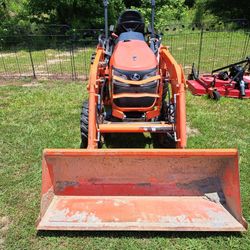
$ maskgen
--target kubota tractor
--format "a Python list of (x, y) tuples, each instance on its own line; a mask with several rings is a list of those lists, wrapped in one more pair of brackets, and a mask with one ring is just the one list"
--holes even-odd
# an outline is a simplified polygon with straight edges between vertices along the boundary
[[(159, 145), (183, 148), (186, 144), (185, 112), (184, 77), (182, 69), (170, 54), (167, 48), (161, 45), (161, 36), (156, 34), (152, 25), (151, 32), (147, 37), (144, 32), (145, 28), (144, 20), (139, 12), (135, 10), (126, 10), (120, 15), (115, 30), (110, 31), (110, 36), (106, 30), (106, 36), (99, 36), (99, 42), (96, 53), (92, 56), (92, 61), (90, 79), (88, 89), (90, 93), (89, 98), (83, 105), (81, 117), (81, 124), (82, 148), (94, 148), (101, 145), (100, 141), (101, 135), (109, 133), (140, 133), (147, 132), (154, 133), (158, 139)], [(177, 100), (179, 104), (177, 108), (176, 104)], [(170, 93), (172, 87), (172, 96)]]
[[(105, 35), (99, 36), (99, 43), (92, 61), (88, 86), (89, 98), (83, 105), (81, 117), (81, 149), (45, 149), (43, 157), (41, 212), (37, 224), (37, 230), (141, 230), (244, 231), (247, 227), (241, 209), (237, 149), (191, 150), (185, 149), (186, 143), (185, 78), (181, 66), (177, 64), (167, 48), (161, 45), (161, 36), (154, 32), (154, 13), (155, 1), (152, 1), (152, 18), (150, 32), (145, 34), (144, 20), (139, 12), (134, 10), (126, 10), (120, 15), (115, 29), (111, 28), (109, 36), (107, 17), (107, 1), (104, 1), (105, 13)], [(155, 135), (162, 146), (172, 149), (99, 149), (102, 135), (117, 133), (144, 133)]]

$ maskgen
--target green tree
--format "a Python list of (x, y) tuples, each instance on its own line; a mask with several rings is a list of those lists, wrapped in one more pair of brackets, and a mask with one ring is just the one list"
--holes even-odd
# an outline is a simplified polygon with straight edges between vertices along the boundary
[(7, 15), (7, 5), (5, 0), (0, 0), (0, 20), (1, 22), (5, 20)]
[(0, 0), (0, 35), (8, 36), (9, 35), (16, 35), (21, 34), (23, 35), (30, 32), (30, 28), (31, 24), (30, 25), (28, 14), (26, 10), (26, 4), (27, 0)]
[(221, 16), (225, 19), (244, 18), (250, 20), (249, 14), (250, 12), (250, 5), (249, 0), (240, 0), (242, 1), (236, 0), (229, 0), (231, 1), (223, 0), (206, 0), (205, 3), (206, 8), (208, 8), (212, 13), (216, 15)]
[[(156, 0), (155, 23), (156, 29), (160, 30), (164, 28), (169, 24), (173, 22), (180, 21), (181, 21), (186, 17), (187, 13), (187, 8), (185, 4), (184, 5), (185, 0)], [(141, 8), (139, 8), (139, 9), (145, 18), (147, 23), (150, 23), (151, 13), (151, 4), (149, 0), (142, 0)]]
[[(55, 23), (60, 24), (66, 24), (73, 27), (80, 28), (97, 28), (103, 26), (103, 2), (99, 0), (93, 0), (89, 1), (85, 0), (52, 0), (48, 1), (42, 0), (29, 0), (28, 4), (30, 13), (33, 15), (36, 21), (45, 22)], [(109, 18), (110, 22), (114, 22), (118, 15), (121, 10), (125, 8), (122, 0), (109, 0)]]

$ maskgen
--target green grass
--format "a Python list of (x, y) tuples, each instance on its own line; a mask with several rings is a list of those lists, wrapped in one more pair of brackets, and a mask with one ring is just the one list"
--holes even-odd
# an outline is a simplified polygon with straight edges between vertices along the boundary
[[(249, 33), (240, 32), (204, 32), (202, 39), (202, 45), (200, 49), (201, 33), (199, 32), (170, 34), (164, 34), (162, 44), (166, 46), (170, 46), (170, 49), (177, 62), (183, 65), (186, 74), (190, 73), (193, 62), (197, 67), (199, 60), (199, 52), (201, 48), (200, 68), (200, 72), (211, 72), (211, 70), (239, 60), (250, 54), (250, 50)], [(72, 54), (71, 47), (62, 45), (57, 45), (58, 49), (49, 48), (45, 49), (31, 51), (31, 55), (34, 65), (34, 69), (38, 78), (46, 78), (51, 77), (58, 78), (62, 77), (74, 79), (75, 76), (81, 79), (88, 75), (91, 54), (94, 52), (97, 41), (93, 41), (91, 46), (82, 47), (83, 43), (79, 42)], [(0, 76), (10, 77), (33, 76), (29, 50), (18, 47), (0, 51)], [(34, 45), (39, 42), (40, 37), (34, 38)]]
[[(86, 95), (86, 86), (78, 83), (44, 82), (35, 87), (5, 86), (0, 86), (0, 132), (1, 136), (0, 140), (0, 248), (13, 249), (155, 249), (249, 249), (250, 243), (250, 231), (244, 234), (187, 232), (188, 233), (174, 232), (99, 232), (52, 232), (36, 233), (35, 222), (39, 212), (41, 180), (41, 156), (43, 148), (78, 148), (80, 142), (79, 133), (79, 116), (82, 100)], [(188, 148), (239, 148), (240, 154), (240, 170), (243, 214), (250, 223), (250, 204), (249, 200), (250, 194), (249, 168), (250, 156), (250, 100), (227, 99), (222, 97), (218, 103), (203, 97), (195, 97), (187, 94), (187, 117), (189, 126), (200, 131), (188, 139)], [(3, 217), (8, 218), (9, 223), (5, 227), (1, 221)], [(147, 137), (144, 141), (144, 147), (152, 147)], [(143, 146), (143, 138), (139, 146)]]

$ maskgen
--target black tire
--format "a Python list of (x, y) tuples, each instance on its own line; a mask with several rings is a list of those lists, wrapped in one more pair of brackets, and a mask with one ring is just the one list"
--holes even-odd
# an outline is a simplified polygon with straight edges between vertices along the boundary
[[(83, 102), (81, 114), (80, 125), (81, 137), (81, 141), (80, 148), (87, 148), (88, 144), (88, 132), (89, 114), (89, 102), (88, 100), (84, 102)], [(100, 142), (98, 142), (98, 148), (100, 148), (102, 147), (102, 143)]]
[(216, 101), (219, 101), (221, 97), (220, 93), (216, 90), (214, 90), (210, 96), (211, 98), (212, 99)]
[(83, 103), (82, 108), (80, 122), (81, 140), (80, 148), (87, 148), (88, 144), (88, 124), (89, 118), (88, 120), (89, 114), (89, 105), (88, 100)]

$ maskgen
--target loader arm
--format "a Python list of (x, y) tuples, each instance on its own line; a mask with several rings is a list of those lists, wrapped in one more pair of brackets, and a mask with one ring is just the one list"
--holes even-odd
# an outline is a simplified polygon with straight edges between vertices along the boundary
[(167, 47), (161, 47), (160, 50), (160, 68), (164, 75), (166, 76), (166, 72), (168, 72), (172, 91), (172, 101), (176, 102), (176, 125), (175, 123), (176, 128), (177, 142), (177, 147), (180, 148), (185, 148), (186, 146), (186, 117), (185, 94), (185, 78), (184, 73), (181, 66), (177, 64), (176, 60), (174, 58), (169, 51)]
[(95, 59), (94, 60), (92, 65), (91, 63), (90, 71), (88, 87), (89, 97), (89, 117), (88, 138), (88, 149), (93, 149), (98, 147), (98, 140), (97, 135), (98, 131), (97, 122), (97, 107), (99, 91), (100, 83), (100, 79), (102, 75), (104, 78), (104, 70), (105, 70), (101, 62), (103, 62), (104, 58), (104, 52), (103, 48), (98, 47), (96, 53)]

